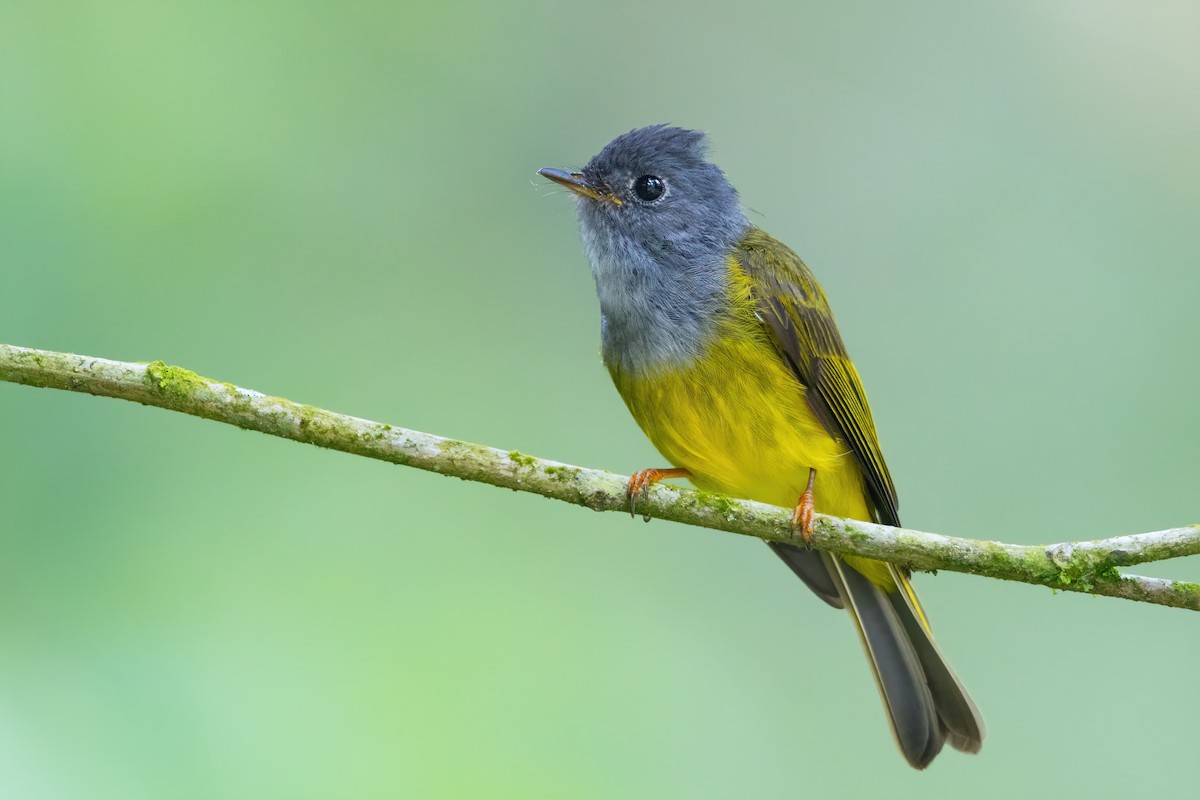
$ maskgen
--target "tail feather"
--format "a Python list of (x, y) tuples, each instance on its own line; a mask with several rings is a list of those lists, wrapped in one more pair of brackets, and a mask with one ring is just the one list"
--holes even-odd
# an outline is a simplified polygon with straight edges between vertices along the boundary
[(887, 595), (900, 619), (921, 663), (948, 744), (958, 750), (970, 753), (979, 753), (986, 730), (980, 713), (964, 687), (946, 662), (932, 637), (922, 609), (906, 577), (897, 567), (891, 566), (892, 573), (902, 591)]
[(828, 568), (843, 598), (845, 607), (851, 612), (873, 669), (898, 746), (910, 765), (918, 769), (925, 768), (942, 749), (944, 738), (932, 694), (918, 655), (899, 613), (885, 592), (852, 567), (833, 555), (822, 554)]
[(770, 543), (773, 550), (811, 590), (832, 606), (846, 608), (854, 621), (875, 676), (895, 739), (908, 763), (919, 770), (927, 766), (946, 744), (965, 753), (979, 752), (986, 730), (978, 709), (937, 648), (924, 613), (904, 572), (890, 564), (866, 562), (881, 569), (871, 577), (887, 586), (886, 590), (838, 556), (784, 544)]
[(768, 542), (767, 544), (784, 562), (817, 596), (835, 608), (843, 608), (843, 602), (829, 570), (824, 562), (821, 552), (781, 542)]

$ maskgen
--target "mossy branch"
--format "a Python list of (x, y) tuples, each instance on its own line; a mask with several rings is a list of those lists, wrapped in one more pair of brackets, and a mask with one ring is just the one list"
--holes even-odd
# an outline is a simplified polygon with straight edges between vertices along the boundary
[[(601, 511), (629, 511), (625, 476), (536, 458), (516, 451), (504, 451), (352, 417), (208, 379), (164, 362), (129, 363), (0, 344), (0, 380), (37, 387), (62, 389), (134, 401), (293, 440), (515, 490), (528, 492)], [(1123, 574), (1117, 568), (1200, 553), (1200, 525), (1092, 541), (1026, 546), (953, 537), (818, 515), (811, 545), (817, 549), (890, 561), (921, 571), (947, 570), (1200, 611), (1200, 584)], [(638, 504), (639, 514), (773, 541), (798, 542), (798, 535), (790, 529), (790, 510), (694, 490), (657, 484)]]

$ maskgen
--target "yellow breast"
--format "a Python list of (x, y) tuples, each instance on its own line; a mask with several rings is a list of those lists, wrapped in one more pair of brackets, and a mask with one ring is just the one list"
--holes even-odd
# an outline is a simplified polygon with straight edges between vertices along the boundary
[(661, 454), (674, 466), (688, 469), (698, 487), (733, 496), (788, 507), (794, 506), (805, 487), (810, 468), (816, 469), (815, 510), (837, 516), (870, 520), (864, 478), (849, 447), (830, 436), (805, 401), (805, 389), (769, 341), (755, 317), (746, 288), (735, 280), (730, 291), (731, 314), (721, 322), (701, 356), (688, 364), (630, 375), (612, 370), (613, 380), (636, 421)]

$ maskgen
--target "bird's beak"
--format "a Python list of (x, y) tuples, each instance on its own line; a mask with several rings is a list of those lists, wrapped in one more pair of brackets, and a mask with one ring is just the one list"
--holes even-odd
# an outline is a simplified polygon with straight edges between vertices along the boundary
[(590, 182), (583, 173), (567, 171), (555, 168), (543, 168), (538, 171), (540, 175), (568, 189), (577, 195), (598, 201), (608, 202), (618, 206), (622, 204), (620, 199), (611, 192)]

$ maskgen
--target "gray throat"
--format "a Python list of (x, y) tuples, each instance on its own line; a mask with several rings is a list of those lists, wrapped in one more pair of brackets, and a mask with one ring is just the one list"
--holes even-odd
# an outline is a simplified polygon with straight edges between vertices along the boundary
[(609, 369), (629, 374), (642, 374), (685, 365), (695, 360), (704, 352), (724, 308), (728, 277), (722, 253), (712, 253), (686, 258), (678, 255), (673, 258), (651, 253), (628, 239), (584, 224), (583, 239), (595, 281), (601, 314), (602, 357)]

